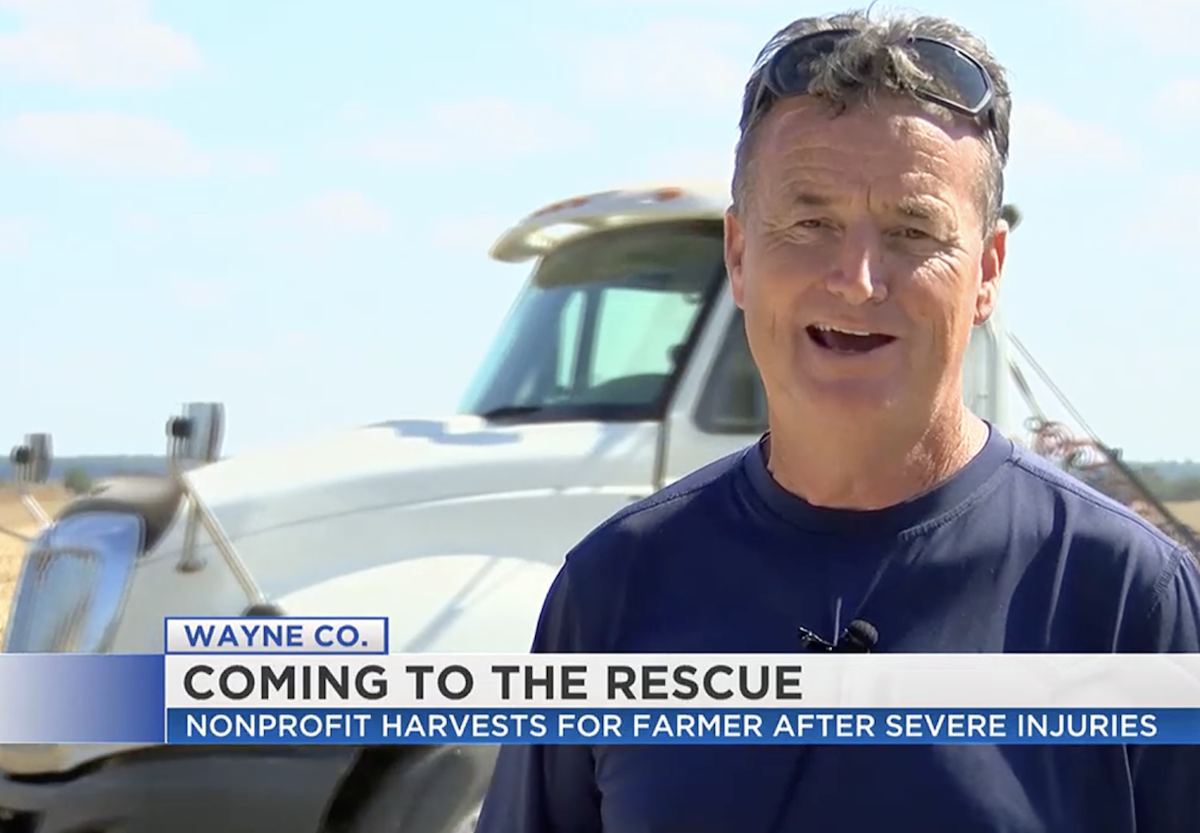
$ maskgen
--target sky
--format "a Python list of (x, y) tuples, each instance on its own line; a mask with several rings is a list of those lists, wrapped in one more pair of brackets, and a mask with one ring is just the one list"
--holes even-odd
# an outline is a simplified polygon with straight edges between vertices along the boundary
[[(729, 177), (742, 84), (762, 44), (796, 16), (841, 10), (839, 4), (772, 0), (605, 0), (403, 3), (392, 0), (0, 0), (0, 447), (32, 431), (53, 432), (56, 453), (161, 453), (164, 421), (188, 400), (225, 403), (227, 453), (380, 420), (451, 413), (528, 270), (488, 261), (487, 248), (500, 232), (533, 209), (565, 197), (639, 181)], [(1005, 320), (1102, 439), (1135, 459), (1200, 459), (1200, 378), (1197, 196), (1200, 192), (1200, 70), (1187, 53), (1200, 38), (1200, 0), (933, 0), (907, 9), (951, 16), (980, 33), (1009, 71), (1015, 102), (1007, 196), (1026, 218), (1012, 240), (1001, 299)], [(1039, 392), (1053, 416), (1063, 412)]]

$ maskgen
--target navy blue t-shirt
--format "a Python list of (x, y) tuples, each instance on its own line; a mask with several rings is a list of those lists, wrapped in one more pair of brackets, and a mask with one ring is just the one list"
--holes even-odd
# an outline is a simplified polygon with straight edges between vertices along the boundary
[[(1149, 524), (994, 432), (983, 450), (950, 481), (910, 502), (875, 512), (816, 508), (778, 486), (766, 467), (762, 442), (704, 468), (614, 516), (571, 550), (545, 602), (532, 651), (539, 653), (798, 652), (798, 625), (831, 639), (854, 617), (870, 621), (880, 632), (876, 652), (1200, 652), (1200, 577), (1191, 556)], [(1200, 747), (1146, 746), (594, 746), (503, 747), (477, 833), (883, 833), (1197, 833), (1200, 829)]]

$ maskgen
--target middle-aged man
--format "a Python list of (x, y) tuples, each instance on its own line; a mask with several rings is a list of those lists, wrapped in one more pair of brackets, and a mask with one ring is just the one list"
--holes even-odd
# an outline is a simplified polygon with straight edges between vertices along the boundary
[[(768, 44), (747, 87), (726, 236), (726, 267), (769, 402), (769, 431), (759, 443), (700, 470), (611, 518), (571, 550), (545, 602), (532, 650), (536, 652), (797, 652), (799, 626), (834, 640), (856, 618), (874, 624), (882, 652), (1200, 652), (1200, 577), (1189, 555), (1141, 519), (1021, 449), (965, 409), (960, 379), (969, 334), (995, 309), (1009, 231), (1000, 214), (1011, 105), (1004, 72), (977, 37), (950, 21), (934, 17), (886, 18), (850, 13), (795, 21)], [(790, 830), (823, 833), (1197, 833), (1200, 829), (1200, 747), (1142, 746), (578, 746), (503, 748), (477, 833), (777, 833)]]

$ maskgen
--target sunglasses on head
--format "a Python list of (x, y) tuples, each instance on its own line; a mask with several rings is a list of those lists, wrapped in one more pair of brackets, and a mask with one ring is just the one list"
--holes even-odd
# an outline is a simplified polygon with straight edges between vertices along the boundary
[[(952, 44), (926, 37), (911, 37), (905, 45), (916, 66), (929, 78), (913, 90), (913, 94), (928, 102), (938, 105), (958, 114), (980, 120), (995, 139), (994, 86), (991, 77), (979, 61)], [(758, 93), (750, 114), (757, 115), (777, 99), (807, 95), (813, 78), (813, 63), (830, 56), (847, 37), (858, 33), (854, 30), (839, 29), (816, 32), (796, 39), (779, 48), (766, 64)], [(1003, 155), (1007, 148), (999, 148)]]

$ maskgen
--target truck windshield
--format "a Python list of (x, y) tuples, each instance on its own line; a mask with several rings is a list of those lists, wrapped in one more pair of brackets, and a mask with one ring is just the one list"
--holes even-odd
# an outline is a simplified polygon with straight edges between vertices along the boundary
[(458, 409), (463, 413), (516, 421), (636, 421), (661, 419), (699, 330), (724, 280), (722, 224), (712, 221), (656, 224), (609, 230), (564, 243), (542, 259), (511, 311)]

